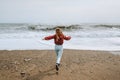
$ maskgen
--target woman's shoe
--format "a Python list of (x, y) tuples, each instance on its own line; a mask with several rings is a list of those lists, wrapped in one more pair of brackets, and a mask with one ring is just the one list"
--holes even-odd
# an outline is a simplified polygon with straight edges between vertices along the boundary
[(57, 63), (56, 65), (56, 69), (58, 72), (59, 69), (59, 65)]

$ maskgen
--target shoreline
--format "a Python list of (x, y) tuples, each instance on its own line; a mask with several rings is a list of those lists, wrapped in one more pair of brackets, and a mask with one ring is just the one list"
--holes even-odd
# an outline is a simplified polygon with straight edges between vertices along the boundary
[[(56, 59), (56, 55), (54, 50), (14, 50), (10, 51), (4, 50), (0, 50), (0, 80), (120, 80), (120, 55), (115, 55), (108, 51), (103, 51), (85, 50), (80, 50), (64, 49), (63, 55), (62, 57), (60, 69), (58, 73), (56, 73), (55, 66)], [(118, 52), (119, 54), (119, 51)]]
[[(102, 52), (106, 52), (110, 54), (119, 55), (120, 55), (120, 50), (89, 50), (77, 49), (62, 49), (64, 50), (68, 50), (81, 51), (93, 51)], [(42, 50), (38, 49), (18, 49), (20, 50), (16, 49), (18, 50), (6, 49), (8, 50), (4, 49), (6, 50), (0, 50), (1, 51), (54, 51), (54, 49), (40, 49)]]

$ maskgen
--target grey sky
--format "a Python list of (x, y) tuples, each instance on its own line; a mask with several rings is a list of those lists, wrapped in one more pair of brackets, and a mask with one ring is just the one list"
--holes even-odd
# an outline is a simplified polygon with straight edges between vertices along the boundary
[(88, 23), (120, 23), (120, 0), (0, 0), (0, 23), (15, 23), (13, 22), (18, 23), (39, 23), (56, 24), (71, 24)]

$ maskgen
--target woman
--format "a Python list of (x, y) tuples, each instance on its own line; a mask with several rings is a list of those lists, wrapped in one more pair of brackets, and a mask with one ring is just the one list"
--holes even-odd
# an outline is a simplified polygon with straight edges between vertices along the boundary
[(43, 40), (49, 40), (54, 39), (55, 47), (56, 54), (57, 58), (56, 63), (56, 70), (58, 71), (59, 70), (60, 62), (62, 56), (63, 50), (63, 46), (64, 40), (70, 40), (72, 38), (70, 36), (66, 36), (63, 34), (61, 29), (60, 28), (56, 28), (56, 33), (54, 35), (45, 37), (44, 38)]

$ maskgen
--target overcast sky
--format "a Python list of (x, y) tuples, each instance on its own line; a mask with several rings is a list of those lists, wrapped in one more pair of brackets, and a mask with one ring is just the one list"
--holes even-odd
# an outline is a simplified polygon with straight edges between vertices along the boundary
[(56, 24), (71, 24), (88, 23), (120, 23), (120, 0), (0, 0), (0, 23), (39, 23)]

